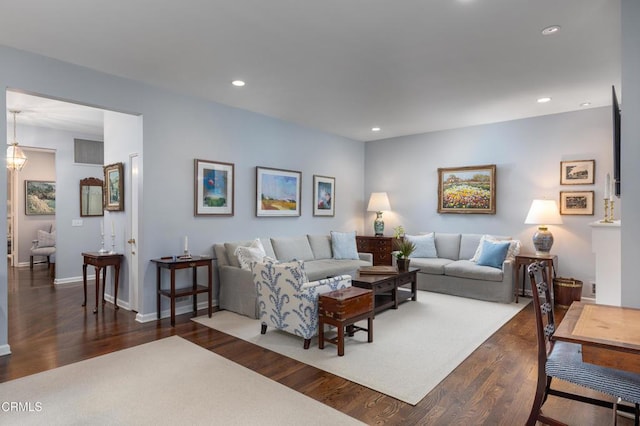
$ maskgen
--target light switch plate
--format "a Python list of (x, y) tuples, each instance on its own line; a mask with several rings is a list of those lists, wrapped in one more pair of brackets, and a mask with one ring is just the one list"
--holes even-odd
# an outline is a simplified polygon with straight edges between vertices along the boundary
[(72, 222), (72, 227), (78, 227), (83, 226), (83, 220), (81, 219), (73, 219)]

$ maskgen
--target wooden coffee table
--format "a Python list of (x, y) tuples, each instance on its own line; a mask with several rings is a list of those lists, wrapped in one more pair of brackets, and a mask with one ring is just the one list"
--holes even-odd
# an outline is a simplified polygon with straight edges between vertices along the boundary
[[(375, 300), (375, 313), (391, 308), (397, 310), (399, 303), (410, 299), (416, 302), (417, 298), (417, 272), (421, 269), (410, 267), (408, 271), (400, 271), (396, 274), (384, 275), (366, 275), (358, 273), (352, 280), (352, 286), (368, 289), (373, 291)], [(408, 284), (411, 287), (407, 288)]]

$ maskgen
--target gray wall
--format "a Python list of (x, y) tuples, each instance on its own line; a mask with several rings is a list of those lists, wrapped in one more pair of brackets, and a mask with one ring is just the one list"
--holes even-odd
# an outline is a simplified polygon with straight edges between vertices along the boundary
[[(532, 236), (537, 227), (523, 223), (534, 198), (546, 198), (558, 200), (560, 190), (595, 191), (595, 216), (563, 216), (564, 224), (549, 227), (556, 240), (551, 251), (559, 256), (559, 275), (567, 277), (575, 277), (587, 283), (595, 279), (594, 257), (591, 251), (591, 230), (589, 223), (600, 219), (604, 216), (602, 200), (606, 173), (612, 171), (611, 115), (610, 108), (595, 108), (582, 111), (410, 136), (368, 143), (366, 147), (366, 193), (374, 191), (388, 191), (392, 212), (384, 214), (386, 235), (392, 235), (394, 226), (401, 224), (409, 234), (429, 231), (509, 235), (521, 241), (525, 252), (533, 252)], [(438, 168), (479, 165), (496, 164), (497, 211), (496, 215), (472, 214), (437, 214), (437, 198)], [(592, 185), (568, 186), (559, 184), (560, 162), (564, 160), (578, 160), (596, 159), (596, 183)], [(368, 212), (366, 223), (373, 222), (374, 214)], [(590, 295), (590, 286), (585, 285), (583, 290)]]
[(621, 179), (622, 185), (621, 196), (624, 201), (622, 213), (622, 303), (627, 306), (640, 307), (640, 284), (638, 278), (637, 265), (640, 258), (640, 224), (638, 220), (640, 209), (640, 191), (637, 186), (640, 181), (640, 168), (638, 164), (640, 157), (640, 28), (640, 2), (636, 0), (622, 0), (622, 107), (622, 125), (621, 144), (622, 162)]
[[(362, 232), (362, 213), (364, 201), (364, 143), (312, 130), (271, 118), (191, 97), (180, 95), (150, 86), (9, 48), (0, 47), (0, 87), (16, 89), (122, 112), (141, 114), (143, 118), (144, 188), (139, 254), (144, 267), (141, 279), (144, 294), (140, 314), (152, 317), (155, 311), (155, 270), (149, 260), (179, 251), (182, 237), (188, 234), (192, 253), (211, 253), (212, 243), (272, 235), (293, 235), (328, 232), (332, 230), (355, 230)], [(193, 162), (194, 158), (236, 163), (235, 217), (193, 217)], [(257, 165), (302, 171), (302, 216), (295, 218), (255, 218), (255, 169)], [(336, 177), (336, 217), (312, 217), (312, 177), (315, 173)], [(7, 264), (0, 264), (0, 353), (7, 350)], [(0, 183), (0, 202), (6, 206), (6, 177)], [(70, 246), (64, 249), (75, 256), (82, 249)], [(6, 122), (0, 122), (0, 134), (6, 134)], [(6, 239), (6, 229), (0, 231), (0, 240)], [(6, 100), (3, 96), (0, 105), (6, 109)]]

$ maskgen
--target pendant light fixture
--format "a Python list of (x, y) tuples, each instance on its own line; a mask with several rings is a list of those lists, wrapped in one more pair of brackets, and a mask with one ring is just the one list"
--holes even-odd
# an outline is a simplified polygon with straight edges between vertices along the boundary
[(27, 161), (27, 158), (22, 149), (18, 147), (18, 143), (16, 137), (16, 114), (21, 112), (18, 110), (9, 110), (13, 115), (13, 141), (11, 145), (7, 149), (7, 168), (10, 170), (21, 171)]

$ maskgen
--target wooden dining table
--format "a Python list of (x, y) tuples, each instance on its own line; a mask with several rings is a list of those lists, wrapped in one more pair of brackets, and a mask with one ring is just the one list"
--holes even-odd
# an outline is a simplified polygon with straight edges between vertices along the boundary
[(572, 342), (582, 345), (583, 362), (591, 363), (633, 372), (640, 374), (640, 309), (581, 302), (576, 301), (572, 303), (553, 335), (552, 340)]

